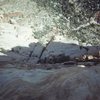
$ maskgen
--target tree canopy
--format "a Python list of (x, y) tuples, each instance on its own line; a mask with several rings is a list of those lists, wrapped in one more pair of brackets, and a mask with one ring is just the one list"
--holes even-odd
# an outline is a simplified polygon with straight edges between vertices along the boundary
[[(53, 26), (57, 27), (59, 30), (63, 35), (67, 35), (74, 38), (75, 39), (76, 39), (81, 43), (91, 44), (94, 45), (98, 45), (100, 41), (100, 24), (98, 20), (97, 22), (96, 13), (99, 12), (100, 12), (100, 0), (95, 0), (97, 1), (93, 0), (41, 0), (41, 2), (38, 0), (31, 0), (35, 2), (36, 2), (39, 7), (47, 10), (45, 11), (48, 11), (49, 15), (53, 20), (54, 24)], [(99, 19), (100, 21), (100, 18), (97, 19)], [(98, 16), (100, 17), (100, 15)]]

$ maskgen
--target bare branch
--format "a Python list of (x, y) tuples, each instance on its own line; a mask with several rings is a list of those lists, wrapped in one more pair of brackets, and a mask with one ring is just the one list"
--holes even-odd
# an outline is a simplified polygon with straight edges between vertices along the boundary
[(85, 24), (79, 26), (79, 27), (72, 29), (72, 31), (77, 31), (83, 28), (90, 26), (92, 24), (96, 25), (100, 25), (100, 24), (95, 21), (96, 20), (91, 20), (91, 21)]

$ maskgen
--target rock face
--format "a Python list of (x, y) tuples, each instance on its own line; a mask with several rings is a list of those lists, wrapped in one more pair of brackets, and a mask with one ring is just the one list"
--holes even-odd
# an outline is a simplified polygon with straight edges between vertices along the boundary
[[(33, 50), (34, 46), (33, 47), (29, 47), (30, 43), (35, 43), (33, 44), (37, 43), (38, 40), (34, 38), (32, 30), (30, 27), (21, 26), (17, 24), (1, 23), (0, 24), (0, 52), (1, 52), (7, 55), (8, 57), (16, 59), (16, 60), (20, 59), (18, 60), (22, 60), (26, 58), (27, 58), (31, 51)], [(0, 57), (1, 58), (0, 61), (2, 60), (2, 57)], [(6, 59), (7, 57), (5, 57), (5, 61)], [(21, 48), (22, 47), (24, 48)]]
[[(91, 18), (99, 19), (99, 11), (97, 13), (97, 10), (99, 10), (99, 1), (98, 0), (94, 2), (94, 0), (90, 3), (89, 2), (91, 1), (81, 0), (83, 1), (77, 0), (65, 0), (67, 1), (61, 0), (53, 1), (43, 0), (40, 2), (37, 0), (24, 0), (26, 1), (20, 0), (16, 0), (10, 1), (12, 0), (5, 1), (7, 0), (3, 0), (1, 1), (0, 2), (0, 52), (6, 54), (6, 57), (0, 57), (0, 61), (2, 60), (13, 59), (17, 61), (22, 61), (32, 63), (43, 62), (52, 63), (56, 63), (63, 62), (72, 58), (76, 57), (80, 57), (87, 54), (92, 55), (97, 55), (97, 53), (100, 49), (100, 48), (94, 47), (87, 47), (89, 48), (88, 52), (85, 48), (80, 49), (79, 42), (80, 40), (84, 42), (87, 38), (89, 45), (91, 42), (91, 38), (95, 43), (97, 38), (97, 42), (100, 40), (98, 35), (99, 31), (99, 24), (95, 25), (93, 24), (95, 23), (91, 23)], [(54, 40), (52, 41), (48, 44), (48, 42), (52, 36), (55, 36)], [(78, 37), (79, 41), (75, 38), (77, 40), (74, 40), (74, 37)], [(93, 5), (93, 10), (92, 8), (88, 8), (89, 6), (92, 7), (92, 3)], [(71, 38), (67, 37), (66, 35), (68, 35), (73, 38)], [(94, 36), (94, 33), (96, 33), (97, 37)], [(67, 34), (65, 35), (60, 35), (62, 34), (61, 33)], [(34, 39), (37, 38), (38, 36), (38, 39)], [(95, 4), (96, 7), (94, 7)], [(90, 23), (87, 22), (90, 21)]]
[(28, 27), (18, 25), (18, 24), (13, 25), (8, 23), (0, 23), (0, 48), (4, 48), (6, 50), (10, 50), (14, 47), (19, 46), (23, 46), (24, 48), (24, 46), (28, 47), (31, 42), (37, 42), (37, 40), (33, 37), (32, 36), (33, 32), (32, 34), (32, 29)]
[[(73, 58), (75, 54), (76, 56), (81, 55), (82, 55), (81, 53), (84, 52), (82, 53), (86, 52), (83, 50), (80, 52), (79, 46), (71, 44), (71, 43), (76, 42), (78, 41), (71, 41), (71, 39), (69, 43), (69, 40), (68, 40), (62, 36), (57, 35), (55, 39), (49, 43), (49, 44), (45, 49), (45, 43), (46, 45), (45, 41), (50, 40), (49, 37), (49, 35), (48, 34), (45, 40), (45, 38), (41, 39), (43, 41), (44, 45), (44, 46), (40, 43), (38, 43), (38, 40), (34, 38), (33, 34), (32, 29), (24, 26), (21, 26), (17, 24), (1, 23), (0, 24), (0, 48), (1, 52), (7, 55), (6, 57), (2, 57), (1, 55), (0, 59), (1, 57), (0, 61), (5, 60), (7, 60), (9, 57), (18, 61), (18, 60), (20, 61), (21, 60), (25, 60), (31, 63), (38, 63), (36, 62), (40, 59), (41, 60), (47, 58), (46, 63), (51, 62), (50, 60), (52, 59), (49, 57), (53, 55), (54, 57), (59, 55), (62, 55), (62, 54), (66, 56), (71, 56), (73, 53)], [(54, 61), (54, 63), (59, 62), (61, 59), (61, 57), (59, 56), (58, 60), (55, 58), (57, 61)], [(42, 52), (43, 48), (44, 50), (42, 56), (41, 54)], [(61, 42), (66, 42), (64, 43), (59, 43)], [(40, 54), (41, 56), (40, 58)], [(53, 58), (52, 60), (54, 60)], [(70, 44), (67, 44), (68, 43)]]
[[(33, 63), (60, 63), (68, 61), (71, 59), (74, 59), (76, 57), (82, 57), (84, 55), (90, 55), (97, 56), (99, 51), (100, 51), (100, 47), (98, 46), (91, 46), (83, 47), (78, 45), (78, 41), (71, 39), (65, 38), (59, 34), (55, 36), (55, 37), (51, 42), (50, 39), (50, 36), (48, 35), (44, 36), (46, 37), (41, 38), (41, 41), (44, 43), (39, 43), (39, 40), (35, 39), (33, 35), (32, 29), (24, 26), (21, 26), (17, 24), (2, 23), (0, 23), (0, 42), (0, 51), (4, 54), (6, 54), (6, 56), (4, 55), (0, 56), (0, 61), (4, 61), (2, 60), (8, 61), (9, 59), (12, 60), (26, 62), (35, 64)], [(49, 40), (50, 42), (49, 44)]]
[[(98, 45), (100, 42), (100, 35), (99, 37), (100, 29), (100, 0), (40, 0), (42, 1), (36, 0), (0, 0), (0, 100), (100, 100), (100, 64), (99, 66), (100, 58), (100, 46), (86, 46), (86, 44), (91, 45), (89, 44), (94, 44)], [(77, 62), (77, 57), (78, 60), (87, 58), (90, 60), (94, 58), (98, 61), (96, 62)], [(81, 46), (79, 45), (81, 42)]]
[(100, 68), (99, 66), (95, 66), (90, 68), (83, 68), (75, 67), (74, 65), (74, 67), (58, 69), (59, 70), (44, 70), (40, 69), (32, 70), (19, 69), (11, 68), (0, 68), (0, 100), (39, 100), (100, 100)]

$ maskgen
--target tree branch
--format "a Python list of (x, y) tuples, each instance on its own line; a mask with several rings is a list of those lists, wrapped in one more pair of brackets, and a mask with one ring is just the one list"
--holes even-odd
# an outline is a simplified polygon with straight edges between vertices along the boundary
[(100, 24), (93, 20), (85, 24), (79, 26), (79, 27), (72, 29), (72, 31), (77, 31), (81, 29), (82, 28), (84, 28), (90, 26), (92, 24), (96, 25), (100, 25)]

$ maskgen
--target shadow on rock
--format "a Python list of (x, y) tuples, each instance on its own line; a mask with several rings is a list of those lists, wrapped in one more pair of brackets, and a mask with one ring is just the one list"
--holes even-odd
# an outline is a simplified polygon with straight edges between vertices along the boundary
[(99, 58), (100, 57), (99, 50), (100, 52), (100, 47), (98, 46), (86, 46), (88, 47), (82, 46), (76, 45), (76, 44), (56, 42), (51, 42), (49, 45), (45, 46), (44, 46), (40, 43), (31, 43), (30, 42), (29, 47), (25, 47), (19, 46), (14, 47), (10, 50), (4, 50), (4, 47), (1, 51), (0, 60), (1, 64), (3, 62), (10, 62), (8, 61), (15, 62), (28, 63), (32, 64), (43, 63), (43, 64), (48, 63), (53, 64), (58, 63), (62, 63), (75, 60), (75, 61), (78, 60), (86, 60), (93, 59), (97, 57)]

